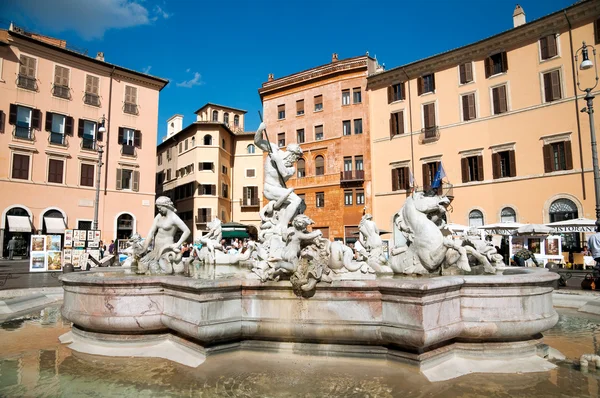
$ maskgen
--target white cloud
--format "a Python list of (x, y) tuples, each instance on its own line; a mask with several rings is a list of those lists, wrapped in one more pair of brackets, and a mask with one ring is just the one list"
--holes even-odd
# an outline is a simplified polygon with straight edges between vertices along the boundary
[(142, 68), (142, 72), (146, 74), (148, 74), (150, 71), (152, 67), (151, 65), (149, 66), (148, 66), (144, 68)]
[(87, 40), (101, 38), (108, 29), (119, 29), (145, 25), (157, 19), (156, 15), (164, 19), (172, 16), (157, 6), (152, 13), (137, 0), (21, 0), (13, 4), (17, 12), (39, 25), (38, 29), (50, 33), (57, 33), (69, 30), (74, 31)]
[(202, 78), (201, 77), (200, 73), (196, 72), (194, 74), (194, 78), (189, 80), (177, 83), (175, 85), (179, 87), (192, 88), (192, 87), (202, 85), (203, 83), (200, 79)]
[(185, 70), (187, 71), (186, 72), (188, 73), (192, 70), (189, 68)]

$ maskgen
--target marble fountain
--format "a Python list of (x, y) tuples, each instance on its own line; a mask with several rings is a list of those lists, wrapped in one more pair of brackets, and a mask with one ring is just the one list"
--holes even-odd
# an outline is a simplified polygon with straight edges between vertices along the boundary
[[(263, 138), (263, 124), (255, 135), (255, 143), (266, 152), (264, 195), (268, 201), (259, 213), (262, 220), (258, 241), (238, 256), (223, 253), (219, 220), (212, 221), (210, 232), (202, 238), (201, 262), (185, 262), (178, 249), (191, 232), (179, 218), (170, 199), (161, 196), (156, 202), (159, 212), (145, 241), (132, 236), (128, 272), (82, 272), (63, 275), (64, 301), (61, 314), (74, 325), (60, 340), (75, 351), (108, 356), (144, 356), (165, 358), (192, 367), (199, 366), (212, 355), (231, 349), (284, 351), (301, 354), (378, 357), (412, 363), (431, 381), (447, 380), (471, 372), (509, 373), (545, 371), (556, 367), (546, 359), (548, 347), (543, 344), (541, 333), (553, 327), (559, 320), (552, 303), (553, 283), (559, 276), (544, 269), (506, 267), (493, 247), (473, 234), (460, 242), (446, 237), (444, 216), (450, 200), (434, 193), (415, 193), (407, 199), (394, 220), (407, 243), (392, 249), (389, 261), (384, 257), (379, 230), (368, 213), (360, 220), (360, 259), (354, 259), (352, 250), (343, 244), (322, 238), (320, 230), (309, 231), (312, 221), (304, 212), (304, 202), (284, 183), (295, 173), (294, 164), (303, 152), (299, 146), (291, 143), (285, 151)], [(182, 230), (181, 238), (175, 243), (175, 230)]]

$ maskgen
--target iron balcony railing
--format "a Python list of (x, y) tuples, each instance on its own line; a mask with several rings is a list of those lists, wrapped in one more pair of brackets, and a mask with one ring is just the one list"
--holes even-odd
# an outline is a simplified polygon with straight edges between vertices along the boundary
[(16, 138), (26, 140), (33, 141), (35, 137), (33, 129), (29, 127), (17, 126), (16, 125), (13, 131), (13, 136)]
[(122, 155), (131, 156), (136, 156), (136, 151), (135, 146), (129, 145), (122, 145), (121, 152)]
[(243, 198), (241, 206), (244, 207), (254, 207), (259, 206), (259, 198), (257, 197), (253, 197), (249, 198)]
[(84, 96), (84, 103), (88, 105), (97, 106), (95, 107), (100, 107), (100, 99), (99, 95), (91, 93), (85, 93)]
[(36, 91), (38, 90), (37, 81), (35, 78), (30, 77), (23, 75), (18, 75), (17, 82), (17, 86), (28, 90)]
[(95, 151), (97, 150), (96, 141), (95, 139), (86, 138), (82, 138), (81, 143), (81, 148), (83, 149)]
[(439, 127), (437, 126), (433, 126), (431, 127), (426, 127), (422, 129), (421, 130), (422, 135), (421, 139), (421, 143), (436, 141), (438, 140), (440, 136), (439, 131)]
[(66, 99), (71, 99), (70, 88), (67, 86), (58, 85), (54, 85), (53, 88), (53, 94), (54, 96)]
[(342, 182), (349, 181), (363, 181), (364, 179), (364, 170), (355, 170), (354, 172), (350, 170), (351, 171), (341, 171), (340, 174), (340, 178)]
[(125, 102), (123, 107), (123, 111), (126, 113), (130, 114), (137, 115), (139, 114), (138, 107), (138, 105), (133, 103), (129, 103)]
[(67, 139), (65, 135), (61, 133), (50, 132), (49, 137), (48, 136), (49, 143), (56, 145), (65, 146), (67, 145)]

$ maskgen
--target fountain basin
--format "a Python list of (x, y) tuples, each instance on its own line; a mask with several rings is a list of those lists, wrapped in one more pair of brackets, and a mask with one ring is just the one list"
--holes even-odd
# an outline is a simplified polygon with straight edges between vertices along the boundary
[[(337, 280), (330, 284), (319, 283), (313, 298), (296, 297), (287, 281), (261, 283), (258, 279), (234, 277), (211, 280), (199, 280), (174, 276), (151, 276), (105, 275), (101, 272), (68, 274), (61, 277), (65, 293), (62, 315), (74, 324), (78, 339), (87, 339), (108, 344), (137, 344), (145, 338), (174, 335), (187, 340), (186, 349), (194, 345), (202, 356), (219, 346), (230, 347), (239, 344), (282, 348), (281, 343), (297, 344), (293, 348), (312, 352), (335, 352), (341, 354), (384, 355), (417, 364), (425, 371), (455, 358), (495, 359), (534, 358), (543, 331), (551, 329), (559, 319), (552, 305), (552, 283), (559, 275), (535, 268), (516, 268), (505, 271), (506, 275), (482, 276), (449, 276), (413, 279), (377, 278), (370, 280)], [(538, 363), (530, 371), (544, 370), (550, 364), (538, 357), (545, 365)]]

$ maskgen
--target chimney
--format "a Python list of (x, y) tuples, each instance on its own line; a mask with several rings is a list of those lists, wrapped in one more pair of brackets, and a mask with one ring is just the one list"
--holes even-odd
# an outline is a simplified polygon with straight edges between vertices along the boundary
[(274, 80), (274, 75), (275, 74), (271, 73), (269, 74), (268, 75), (268, 80), (269, 82)]
[(526, 22), (526, 16), (524, 11), (521, 6), (517, 4), (513, 13), (513, 23), (515, 28), (519, 26), (524, 25)]
[(104, 61), (104, 53), (102, 52), (98, 52), (95, 58), (96, 59), (102, 61)]
[(333, 53), (332, 56), (332, 61), (330, 62), (334, 63), (332, 62), (337, 62), (338, 60), (338, 55), (337, 53)]

